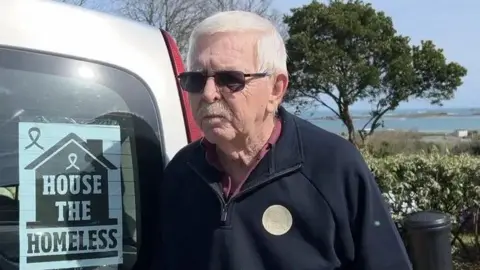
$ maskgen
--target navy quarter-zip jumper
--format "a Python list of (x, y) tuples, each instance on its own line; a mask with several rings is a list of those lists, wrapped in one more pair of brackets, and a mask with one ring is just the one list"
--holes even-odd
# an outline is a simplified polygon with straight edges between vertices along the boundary
[(279, 139), (249, 176), (239, 193), (226, 199), (219, 184), (222, 174), (205, 160), (205, 150), (200, 142), (190, 144), (177, 153), (167, 166), (161, 191), (159, 213), (161, 220), (158, 255), (151, 269), (164, 270), (401, 270), (411, 270), (410, 264), (401, 239), (387, 209), (386, 204), (371, 173), (357, 149), (347, 141), (289, 113), (282, 107), (278, 113), (283, 125)]

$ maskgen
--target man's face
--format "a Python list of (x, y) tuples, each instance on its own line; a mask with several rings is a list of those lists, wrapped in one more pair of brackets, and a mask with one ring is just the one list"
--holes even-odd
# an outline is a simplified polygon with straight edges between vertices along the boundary
[[(255, 129), (256, 125), (261, 124), (267, 115), (267, 107), (275, 97), (272, 93), (275, 85), (275, 79), (268, 76), (257, 78), (246, 78), (246, 84), (243, 90), (236, 92), (231, 92), (228, 88), (216, 85), (213, 78), (209, 78), (202, 93), (197, 94), (193, 93), (189, 94), (191, 106), (197, 123), (204, 132), (207, 139), (215, 141), (219, 138), (225, 140), (232, 140), (240, 136), (249, 134)], [(204, 71), (211, 75), (218, 71), (232, 70), (247, 73), (266, 72), (258, 69), (256, 44), (259, 34), (237, 33), (219, 33), (214, 35), (202, 36), (197, 41), (192, 66), (192, 71)]]

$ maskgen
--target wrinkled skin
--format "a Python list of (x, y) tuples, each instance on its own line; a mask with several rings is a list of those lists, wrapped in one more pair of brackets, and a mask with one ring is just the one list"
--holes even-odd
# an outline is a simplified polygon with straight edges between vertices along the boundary
[[(255, 148), (257, 142), (266, 141), (273, 128), (274, 113), (281, 101), (288, 83), (288, 77), (284, 74), (274, 74), (263, 78), (248, 79), (243, 91), (231, 93), (226, 89), (222, 89), (215, 84), (213, 78), (209, 79), (202, 94), (189, 94), (190, 102), (196, 121), (209, 141), (216, 144), (225, 152), (231, 152), (240, 151), (244, 148)], [(206, 35), (199, 38), (195, 47), (195, 56), (192, 62), (192, 70), (206, 71), (210, 73), (221, 70), (237, 70), (245, 73), (272, 72), (268, 70), (259, 70), (260, 63), (257, 63), (257, 41), (260, 37), (260, 33), (219, 33), (211, 35)]]

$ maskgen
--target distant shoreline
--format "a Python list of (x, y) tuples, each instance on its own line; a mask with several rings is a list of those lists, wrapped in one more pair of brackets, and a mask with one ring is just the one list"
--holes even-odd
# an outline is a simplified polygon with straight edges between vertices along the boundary
[(403, 131), (399, 130), (391, 131), (380, 130), (375, 132), (373, 136), (378, 140), (386, 140), (386, 141), (394, 139), (395, 140), (419, 140), (425, 142), (429, 142), (440, 143), (444, 142), (447, 143), (470, 142), (472, 141), (473, 136), (477, 136), (478, 132), (477, 130), (469, 130), (468, 133), (469, 135), (466, 137), (457, 137), (454, 133), (448, 132), (433, 132), (411, 131)]
[[(386, 115), (382, 118), (387, 119), (403, 119), (430, 118), (451, 117), (462, 118), (473, 117), (480, 116), (480, 111), (474, 111), (467, 114), (455, 114), (444, 112), (430, 112), (420, 113), (400, 114)], [(319, 117), (314, 117), (308, 119), (310, 120), (324, 120), (335, 121), (340, 119), (336, 116), (323, 116)], [(370, 116), (366, 115), (355, 115), (351, 118), (355, 120), (358, 119), (370, 119)]]

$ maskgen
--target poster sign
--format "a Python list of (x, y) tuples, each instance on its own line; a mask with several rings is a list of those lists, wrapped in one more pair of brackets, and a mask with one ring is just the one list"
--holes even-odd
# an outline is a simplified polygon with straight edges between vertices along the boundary
[(19, 126), (19, 184), (20, 220), (19, 226), (20, 244), (20, 269), (59, 269), (121, 264), (123, 259), (122, 250), (122, 197), (120, 171), (121, 150), (120, 131), (119, 126), (21, 122)]

